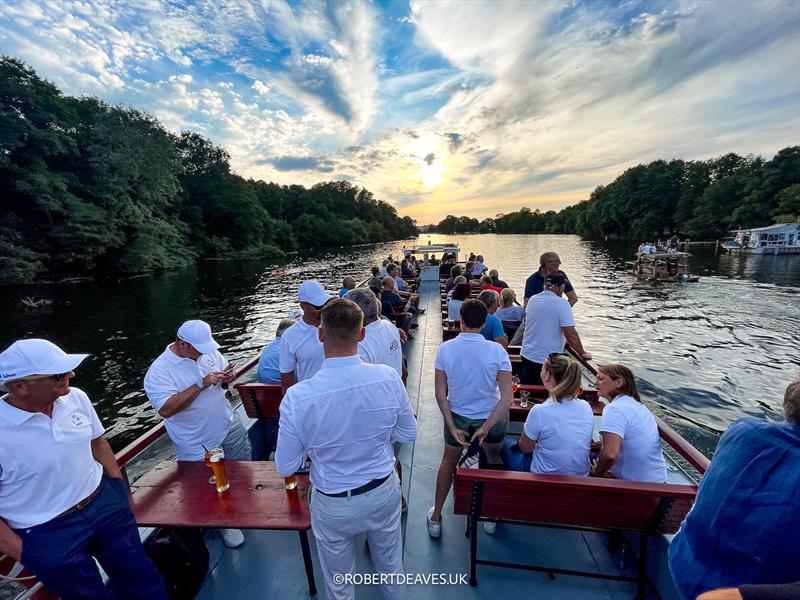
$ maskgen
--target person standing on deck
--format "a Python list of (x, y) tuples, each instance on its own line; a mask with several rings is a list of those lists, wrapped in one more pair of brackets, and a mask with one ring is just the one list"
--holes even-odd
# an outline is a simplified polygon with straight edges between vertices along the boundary
[[(460, 306), (460, 334), (455, 338), (440, 345), (435, 362), (435, 396), (444, 421), (444, 451), (437, 475), (434, 506), (427, 513), (427, 524), (429, 535), (434, 538), (440, 537), (443, 507), (452, 485), (453, 473), (463, 451), (473, 441), (478, 440), (485, 450), (490, 468), (502, 466), (501, 451), (508, 420), (508, 412), (513, 400), (510, 359), (506, 350), (499, 344), (486, 340), (480, 333), (488, 314), (486, 306), (478, 299), (468, 299)], [(493, 533), (495, 523), (484, 524), (487, 533)]]
[(783, 405), (785, 421), (777, 423), (750, 417), (735, 421), (721, 437), (710, 465), (701, 482), (693, 507), (669, 547), (669, 565), (676, 587), (684, 598), (693, 600), (700, 593), (720, 587), (735, 587), (745, 584), (778, 584), (796, 582), (800, 576), (800, 513), (797, 506), (800, 495), (800, 379), (796, 379), (786, 388)]
[(324, 359), (323, 348), (317, 334), (320, 321), (320, 313), (325, 304), (335, 298), (327, 293), (317, 280), (306, 280), (299, 285), (298, 292), (298, 300), (303, 314), (301, 319), (287, 330), (281, 337), (279, 365), (281, 373), (281, 383), (284, 394), (293, 385), (298, 382), (312, 377), (320, 368)]
[(566, 276), (560, 270), (547, 275), (544, 281), (545, 290), (536, 295), (527, 303), (525, 321), (526, 325), (523, 336), (521, 350), (522, 366), (520, 379), (523, 384), (541, 385), (541, 369), (545, 359), (550, 353), (564, 353), (566, 340), (583, 359), (591, 360), (591, 354), (585, 351), (575, 326), (571, 305), (562, 298), (568, 283)]
[[(334, 600), (355, 599), (355, 586), (342, 581), (342, 575), (355, 573), (357, 544), (366, 535), (375, 571), (382, 574), (404, 573), (402, 558), (401, 491), (396, 473), (392, 442), (413, 442), (417, 435), (416, 422), (402, 381), (394, 369), (385, 365), (366, 364), (358, 357), (358, 342), (364, 339), (363, 314), (356, 304), (346, 299), (336, 299), (322, 310), (319, 332), (325, 355), (323, 366), (312, 378), (300, 382), (288, 390), (280, 406), (280, 428), (275, 467), (282, 476), (289, 476), (301, 467), (307, 455), (311, 460), (310, 480), (313, 485), (310, 501), (312, 526), (328, 599)], [(381, 584), (384, 599), (405, 598), (405, 585)]]
[[(175, 449), (177, 460), (202, 461), (205, 456), (205, 449), (222, 448), (228, 460), (251, 460), (252, 452), (249, 440), (240, 420), (233, 411), (221, 384), (232, 382), (236, 376), (234, 369), (218, 350), (219, 344), (213, 339), (210, 326), (202, 320), (190, 320), (182, 324), (177, 333), (177, 337), (150, 366), (144, 378), (144, 390), (154, 409), (164, 420), (166, 429)], [(220, 529), (226, 547), (235, 548), (244, 544), (244, 536), (239, 529)]]
[(564, 293), (571, 307), (578, 303), (578, 296), (568, 278), (560, 269), (561, 260), (558, 254), (554, 252), (545, 252), (540, 257), (539, 261), (540, 265), (539, 269), (530, 276), (526, 281), (524, 296), (523, 307), (527, 308), (528, 303), (533, 296), (540, 293), (545, 289), (544, 285), (547, 275), (557, 272), (561, 272), (565, 277)]
[[(114, 597), (165, 600), (167, 596), (162, 578), (144, 551), (130, 506), (127, 486), (109, 443), (103, 436), (104, 429), (87, 395), (79, 389), (69, 386), (75, 370), (88, 354), (67, 354), (51, 342), (40, 339), (29, 339), (16, 342), (0, 354), (0, 381), (8, 392), (0, 401), (0, 552), (24, 564), (51, 593), (67, 600)], [(100, 575), (95, 557), (109, 577), (108, 588)]]

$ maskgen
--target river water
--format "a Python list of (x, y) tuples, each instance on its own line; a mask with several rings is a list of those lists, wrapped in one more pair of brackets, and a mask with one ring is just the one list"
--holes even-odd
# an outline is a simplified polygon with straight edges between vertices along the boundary
[[(481, 255), (521, 297), (525, 280), (536, 267), (541, 252), (556, 251), (580, 298), (574, 310), (578, 332), (597, 363), (619, 361), (635, 370), (648, 405), (703, 452), (710, 456), (718, 436), (732, 421), (745, 415), (780, 420), (784, 389), (800, 372), (800, 256), (715, 256), (713, 249), (693, 249), (692, 272), (701, 276), (699, 284), (654, 284), (638, 281), (620, 270), (633, 255), (635, 243), (585, 241), (576, 236), (536, 235), (421, 236), (416, 243), (458, 242), (464, 257), (471, 251)], [(91, 353), (72, 382), (89, 394), (106, 426), (113, 448), (120, 449), (158, 421), (142, 389), (142, 379), (151, 361), (174, 339), (177, 327), (186, 319), (199, 318), (210, 323), (226, 357), (238, 363), (251, 357), (273, 338), (277, 323), (295, 307), (297, 281), (315, 276), (332, 292), (338, 289), (344, 274), (362, 280), (379, 258), (401, 255), (404, 246), (415, 242), (391, 242), (292, 257), (280, 265), (261, 262), (208, 262), (189, 268), (118, 282), (91, 282), (4, 288), (0, 303), (0, 347), (5, 348), (15, 339), (30, 337), (48, 338), (69, 352)], [(27, 308), (22, 301), (25, 297), (49, 302), (38, 308)]]

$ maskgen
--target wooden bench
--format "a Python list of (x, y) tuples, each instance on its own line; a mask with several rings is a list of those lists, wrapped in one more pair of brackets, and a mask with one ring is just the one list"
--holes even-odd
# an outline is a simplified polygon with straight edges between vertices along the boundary
[[(646, 565), (647, 537), (651, 535), (675, 533), (694, 502), (697, 486), (669, 484), (657, 484), (600, 478), (580, 477), (458, 468), (454, 480), (454, 513), (467, 516), (470, 541), (470, 585), (477, 586), (477, 565), (495, 566), (556, 574), (635, 582), (637, 586), (637, 598), (643, 600), (647, 583)], [(479, 559), (477, 553), (477, 523), (486, 519), (517, 524), (605, 532), (616, 530), (633, 532), (639, 534), (638, 572), (636, 577), (563, 569), (556, 566), (544, 566)]]
[(280, 418), (279, 408), (283, 395), (281, 384), (247, 383), (234, 385), (241, 399), (243, 406), (248, 417), (256, 419), (269, 418)]

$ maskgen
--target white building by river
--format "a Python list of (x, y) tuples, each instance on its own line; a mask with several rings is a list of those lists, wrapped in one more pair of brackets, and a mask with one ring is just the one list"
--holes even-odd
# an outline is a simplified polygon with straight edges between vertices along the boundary
[(777, 254), (800, 253), (800, 223), (784, 223), (758, 228), (734, 230), (736, 240), (742, 248), (729, 248), (733, 252), (739, 252), (757, 254)]

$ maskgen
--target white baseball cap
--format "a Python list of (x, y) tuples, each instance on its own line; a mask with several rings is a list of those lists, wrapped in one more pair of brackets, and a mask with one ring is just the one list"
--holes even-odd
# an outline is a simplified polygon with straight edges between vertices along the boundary
[(0, 382), (10, 381), (33, 375), (53, 375), (67, 373), (75, 369), (89, 354), (67, 354), (53, 343), (43, 339), (18, 340), (0, 354)]
[(298, 298), (299, 302), (304, 302), (312, 305), (316, 307), (320, 307), (324, 305), (330, 300), (334, 298), (331, 294), (326, 293), (322, 285), (317, 280), (313, 279), (311, 280), (307, 280), (301, 283), (298, 289)]
[(177, 331), (177, 338), (190, 344), (200, 352), (204, 354), (212, 352), (219, 348), (219, 344), (213, 339), (210, 326), (202, 320), (190, 320), (183, 323)]

